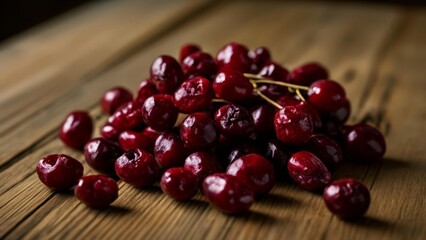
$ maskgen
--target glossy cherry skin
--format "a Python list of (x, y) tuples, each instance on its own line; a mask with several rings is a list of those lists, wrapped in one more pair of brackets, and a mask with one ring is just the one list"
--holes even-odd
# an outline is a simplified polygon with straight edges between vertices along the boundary
[(240, 137), (249, 138), (254, 132), (254, 122), (251, 114), (245, 108), (235, 104), (227, 104), (218, 109), (215, 113), (214, 117), (217, 125), (221, 133), (222, 134), (229, 137)]
[(165, 132), (158, 137), (155, 143), (154, 148), (154, 153), (155, 159), (159, 165), (166, 169), (173, 167), (182, 166), (185, 160), (188, 155), (187, 150), (184, 145), (184, 143), (181, 139), (179, 135), (172, 132)]
[(248, 54), (248, 55), (252, 62), (251, 68), (251, 72), (253, 73), (257, 73), (263, 66), (264, 64), (270, 60), (271, 60), (271, 55), (269, 49), (268, 49), (265, 47), (259, 47), (257, 48), (249, 51)]
[(297, 99), (293, 96), (289, 94), (287, 94), (280, 96), (276, 101), (280, 106), (284, 107), (289, 106), (293, 106), (297, 105), (302, 102), (301, 101)]
[(142, 107), (142, 114), (143, 120), (148, 126), (157, 131), (167, 131), (173, 127), (177, 119), (179, 111), (173, 104), (173, 98), (171, 95), (163, 94), (158, 94), (148, 98), (145, 102)]
[(278, 139), (283, 142), (289, 144), (303, 144), (313, 133), (314, 128), (311, 115), (302, 108), (297, 105), (295, 106), (287, 106), (280, 110), (275, 114), (274, 122), (276, 134)]
[(155, 59), (151, 66), (150, 73), (150, 77), (149, 81), (152, 82), (160, 93), (171, 94), (175, 91), (177, 87), (181, 84), (184, 78), (182, 69), (179, 63), (172, 56), (162, 55)]
[(120, 134), (118, 139), (120, 147), (125, 151), (129, 151), (128, 150), (140, 148), (149, 151), (151, 151), (153, 146), (152, 139), (148, 138), (145, 132), (139, 132), (128, 130), (124, 131)]
[(115, 87), (110, 89), (105, 92), (101, 99), (101, 105), (103, 112), (109, 115), (113, 114), (119, 107), (133, 100), (133, 96), (131, 92), (128, 90), (122, 87)]
[(319, 190), (329, 184), (331, 180), (331, 175), (329, 171), (319, 158), (313, 154), (307, 151), (301, 151), (292, 155), (288, 163), (288, 170), (290, 176), (297, 185), (303, 189), (311, 191)]
[(185, 144), (187, 148), (194, 151), (197, 150), (206, 150), (211, 148), (215, 146), (219, 139), (220, 134), (215, 122), (205, 113), (192, 113), (187, 116), (182, 123), (180, 128), (180, 132), (181, 138)]
[(296, 68), (292, 70), (288, 76), (288, 82), (298, 85), (310, 86), (313, 83), (318, 80), (324, 79), (328, 79), (329, 75), (327, 69), (318, 63), (314, 62), (310, 62)]
[(313, 154), (319, 158), (326, 167), (330, 170), (334, 169), (342, 162), (343, 156), (341, 148), (339, 144), (330, 138), (325, 135), (319, 134), (315, 134), (310, 137), (305, 144), (309, 152), (313, 153)]
[(191, 44), (189, 43), (184, 45), (183, 45), (180, 50), (179, 57), (179, 61), (182, 63), (186, 57), (193, 53), (200, 51), (201, 51), (201, 47), (195, 44)]
[(252, 100), (253, 96), (253, 87), (249, 80), (250, 79), (245, 78), (243, 74), (238, 72), (230, 71), (219, 71), (216, 77), (213, 82), (213, 88), (215, 93), (217, 97), (231, 102), (247, 102)]
[(100, 175), (92, 175), (88, 176), (84, 176), (80, 178), (77, 185), (74, 190), (74, 193), (77, 198), (88, 206), (94, 208), (105, 208), (107, 207), (118, 198), (118, 186), (115, 180), (106, 176)]
[(195, 196), (198, 191), (198, 183), (197, 176), (192, 173), (192, 171), (182, 168), (170, 168), (164, 173), (161, 179), (160, 185), (162, 190), (170, 197), (177, 201), (187, 201), (191, 199)]
[(148, 152), (144, 150), (140, 149), (134, 149), (126, 152), (116, 160), (115, 165), (115, 170), (118, 176), (125, 182), (137, 187), (144, 187), (151, 186), (161, 178), (162, 172), (161, 168), (157, 163), (152, 155)]
[(292, 155), (292, 149), (280, 141), (276, 139), (271, 139), (273, 140), (268, 140), (266, 143), (265, 158), (271, 161), (272, 164), (274, 168), (275, 176), (277, 180), (286, 180), (290, 179), (289, 177), (287, 165), (288, 165), (288, 162)]
[(251, 65), (251, 60), (248, 55), (248, 49), (244, 46), (234, 42), (230, 42), (232, 43), (227, 44), (220, 49), (216, 57), (216, 61), (220, 70), (229, 70), (236, 71), (242, 73), (246, 73), (250, 71)]
[(77, 160), (69, 156), (62, 154), (53, 154), (44, 157), (40, 159), (37, 165), (36, 169), (39, 179), (43, 183), (48, 187), (54, 190), (66, 190), (71, 188), (76, 185), (78, 181), (83, 175), (83, 165)]
[(147, 80), (145, 80), (140, 83), (138, 91), (136, 98), (136, 102), (141, 106), (143, 105), (146, 99), (154, 95), (159, 94), (158, 90), (156, 89), (155, 84)]
[(344, 219), (351, 219), (358, 218), (364, 215), (368, 209), (370, 204), (370, 194), (368, 188), (364, 186), (361, 182), (351, 178), (347, 178), (345, 179), (340, 179), (333, 182), (324, 189), (323, 196), (324, 201), (328, 209), (334, 214)]
[(202, 190), (205, 196), (211, 204), (217, 208), (221, 211), (225, 213), (234, 215), (243, 214), (248, 212), (254, 200), (254, 195), (252, 190), (240, 182), (238, 178), (234, 176), (222, 173), (218, 173), (209, 176), (204, 179), (202, 186)]
[(251, 109), (250, 113), (251, 113), (253, 120), (255, 132), (258, 134), (265, 134), (272, 133), (274, 130), (274, 121), (275, 109), (272, 105), (268, 104), (263, 104), (255, 107)]
[(107, 123), (105, 125), (101, 126), (100, 131), (100, 135), (104, 138), (111, 141), (117, 141), (121, 132), (118, 129), (111, 125)]
[(228, 155), (228, 161), (226, 165), (228, 165), (232, 163), (236, 160), (246, 155), (255, 153), (260, 154), (261, 152), (261, 150), (254, 144), (256, 143), (246, 142), (244, 143), (238, 144), (230, 150), (229, 154)]
[(346, 94), (342, 86), (338, 83), (334, 81), (330, 80), (318, 80), (311, 84), (308, 93), (308, 101), (317, 109), (321, 111), (330, 112), (335, 111), (341, 107), (346, 99)]
[(347, 99), (345, 99), (342, 103), (342, 104), (337, 110), (325, 113), (327, 116), (328, 117), (339, 123), (343, 124), (347, 121), (349, 117), (351, 112), (351, 108), (350, 101)]
[(228, 167), (226, 173), (237, 177), (241, 182), (249, 187), (254, 192), (255, 196), (262, 196), (267, 194), (271, 190), (275, 183), (275, 176), (274, 169), (271, 163), (265, 158), (258, 154), (249, 154), (244, 156), (243, 156), (231, 163)]
[(97, 171), (108, 175), (115, 176), (114, 164), (116, 159), (123, 153), (119, 146), (112, 142), (103, 138), (94, 138), (87, 143), (84, 148), (84, 152), (85, 158), (87, 162), (93, 169)]
[(88, 113), (84, 111), (74, 111), (67, 115), (63, 123), (61, 124), (59, 136), (63, 143), (69, 147), (76, 149), (81, 150), (84, 146), (90, 139), (92, 135), (93, 127), (93, 123), (92, 119)]
[(297, 104), (297, 105), (310, 115), (313, 123), (314, 129), (315, 130), (320, 130), (323, 126), (322, 120), (320, 114), (317, 109), (316, 109), (307, 101), (302, 101)]
[(371, 162), (380, 161), (383, 157), (386, 151), (386, 143), (384, 138), (380, 131), (373, 127), (366, 124), (355, 124), (357, 125), (350, 126), (345, 130), (343, 135), (344, 143), (345, 156), (347, 156), (350, 160), (358, 162)]
[(174, 96), (174, 103), (181, 113), (191, 113), (209, 110), (211, 102), (214, 97), (214, 93), (212, 85), (208, 79), (201, 77), (194, 77), (196, 78), (189, 79), (181, 84), (181, 86), (175, 91)]
[(140, 107), (135, 101), (131, 101), (126, 104), (123, 105), (114, 112), (108, 119), (108, 120), (107, 124), (112, 126), (119, 132), (123, 132), (121, 131), (128, 130), (137, 129), (143, 127), (143, 122), (142, 115)]
[[(269, 62), (265, 63), (257, 75), (264, 78), (269, 79), (271, 79), (280, 82), (286, 82), (288, 73), (288, 70), (286, 69), (281, 65), (272, 61), (267, 61)], [(288, 91), (287, 87), (280, 86), (272, 84), (259, 84), (259, 90), (264, 94), (273, 99), (276, 99), (281, 96), (287, 93), (288, 93)]]
[(145, 148), (141, 148), (145, 150), (146, 150), (150, 152), (153, 152), (153, 150), (155, 143), (157, 139), (162, 133), (155, 130), (149, 127), (147, 127), (142, 131), (142, 135), (143, 135), (147, 144)]
[(183, 60), (182, 65), (183, 72), (186, 79), (195, 77), (199, 76), (211, 80), (213, 80), (218, 70), (218, 67), (215, 61), (211, 55), (207, 53), (199, 51), (189, 55)]
[(184, 164), (184, 168), (191, 171), (193, 174), (197, 176), (199, 184), (200, 183), (201, 184), (204, 179), (209, 175), (216, 173), (223, 172), (223, 169), (218, 159), (214, 154), (206, 152), (200, 151), (199, 152), (195, 152), (188, 156), (185, 160)]

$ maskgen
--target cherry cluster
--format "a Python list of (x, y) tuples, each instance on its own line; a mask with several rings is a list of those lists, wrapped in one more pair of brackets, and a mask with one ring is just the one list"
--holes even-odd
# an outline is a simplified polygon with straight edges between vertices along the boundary
[(100, 130), (101, 137), (92, 138), (93, 125), (91, 117), (84, 111), (76, 111), (69, 114), (60, 128), (60, 138), (68, 147), (83, 150), (88, 165), (103, 175), (83, 176), (83, 168), (80, 162), (66, 155), (56, 154), (43, 157), (37, 166), (37, 172), (42, 182), (52, 189), (60, 190), (74, 188), (75, 195), (91, 207), (106, 207), (118, 197), (117, 178), (136, 187), (146, 187), (159, 183), (165, 194), (178, 201), (187, 201), (194, 197), (199, 190), (211, 204), (227, 214), (239, 214), (247, 212), (255, 199), (260, 199), (271, 191), (276, 181), (293, 182), (301, 188), (310, 191), (323, 191), (323, 198), (330, 211), (343, 218), (361, 217), (369, 207), (370, 197), (368, 189), (359, 181), (349, 178), (332, 182), (332, 173), (343, 161), (372, 162), (381, 160), (386, 150), (385, 140), (377, 129), (365, 124), (346, 125), (351, 109), (343, 87), (338, 83), (330, 79), (327, 69), (315, 62), (307, 63), (290, 71), (272, 59), (268, 48), (262, 47), (251, 50), (239, 43), (229, 43), (219, 50), (215, 58), (198, 46), (191, 44), (184, 45), (180, 51), (179, 61), (170, 56), (162, 55), (155, 59), (151, 65), (149, 78), (141, 83), (135, 96), (128, 90), (122, 87), (115, 87), (105, 92), (101, 99), (102, 111), (110, 117)]

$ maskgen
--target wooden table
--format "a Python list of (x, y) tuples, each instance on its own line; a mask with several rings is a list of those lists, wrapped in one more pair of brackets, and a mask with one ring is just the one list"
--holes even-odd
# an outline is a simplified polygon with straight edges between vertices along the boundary
[[(138, 1), (123, 0), (96, 2), (82, 7), (2, 43), (0, 51), (0, 239), (32, 238), (41, 239), (267, 239), (426, 239), (426, 143), (425, 139), (426, 131), (426, 9), (422, 7), (406, 7), (365, 3), (261, 1), (249, 2), (205, 1)], [(52, 192), (40, 183), (35, 172), (36, 163), (44, 154), (65, 153), (83, 161), (82, 153), (64, 147), (57, 136), (59, 125), (67, 113), (75, 109), (87, 110), (96, 118), (97, 127), (105, 121), (98, 104), (99, 97), (108, 88), (119, 85), (135, 90), (140, 82), (148, 76), (148, 69), (154, 58), (161, 54), (177, 55), (181, 45), (188, 42), (198, 43), (207, 51), (215, 54), (220, 47), (229, 41), (238, 41), (250, 47), (267, 46), (272, 51), (274, 59), (290, 69), (307, 61), (319, 61), (330, 69), (332, 78), (343, 84), (352, 103), (352, 123), (365, 119), (382, 129), (386, 137), (388, 149), (384, 160), (370, 165), (346, 165), (337, 171), (335, 178), (347, 176), (358, 178), (370, 188), (372, 196), (372, 203), (366, 217), (354, 222), (344, 222), (327, 211), (320, 196), (301, 190), (290, 184), (280, 184), (275, 187), (269, 197), (255, 203), (250, 214), (242, 217), (226, 216), (209, 206), (201, 196), (188, 203), (178, 203), (165, 196), (158, 188), (136, 189), (120, 182), (120, 196), (110, 209), (102, 211), (89, 209), (69, 194)], [(86, 174), (93, 173), (85, 164)]]

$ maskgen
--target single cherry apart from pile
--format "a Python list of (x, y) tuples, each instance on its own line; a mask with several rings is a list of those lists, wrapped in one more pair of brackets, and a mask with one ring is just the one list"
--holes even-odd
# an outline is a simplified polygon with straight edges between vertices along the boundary
[(260, 47), (251, 50), (240, 43), (232, 42), (220, 48), (216, 56), (204, 51), (200, 46), (192, 44), (183, 45), (177, 58), (167, 55), (162, 55), (154, 59), (145, 79), (134, 89), (117, 86), (107, 89), (100, 99), (100, 105), (107, 119), (100, 129), (100, 136), (93, 136), (93, 120), (87, 111), (76, 111), (69, 114), (60, 127), (60, 138), (65, 145), (79, 151), (83, 150), (86, 164), (100, 174), (83, 176), (83, 165), (76, 159), (63, 154), (52, 154), (41, 159), (37, 166), (37, 173), (41, 181), (51, 189), (61, 191), (74, 188), (75, 196), (89, 207), (102, 208), (109, 206), (118, 196), (117, 179), (138, 188), (160, 186), (164, 193), (176, 201), (189, 201), (199, 193), (216, 208), (227, 214), (238, 215), (247, 213), (254, 202), (267, 198), (276, 183), (292, 184), (306, 191), (322, 192), (326, 208), (344, 220), (362, 217), (370, 206), (370, 194), (368, 188), (354, 178), (333, 179), (334, 172), (339, 170), (339, 166), (349, 161), (356, 164), (370, 164), (381, 160), (386, 150), (385, 139), (378, 129), (363, 123), (347, 124), (352, 109), (343, 86), (330, 78), (329, 70), (317, 62), (308, 62), (290, 70), (274, 60), (269, 49)]

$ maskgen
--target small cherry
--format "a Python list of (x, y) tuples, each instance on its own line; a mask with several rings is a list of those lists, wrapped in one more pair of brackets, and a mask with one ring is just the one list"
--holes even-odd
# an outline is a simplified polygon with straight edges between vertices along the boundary
[(128, 89), (121, 87), (113, 87), (105, 92), (102, 97), (101, 100), (101, 105), (103, 112), (109, 115), (113, 114), (119, 107), (133, 100), (133, 98), (132, 94)]
[(171, 168), (166, 170), (163, 175), (161, 179), (160, 185), (162, 190), (170, 197), (177, 201), (187, 201), (191, 199), (195, 196), (198, 191), (198, 183), (197, 176), (190, 171), (184, 168)]
[(76, 149), (81, 150), (84, 146), (90, 139), (92, 135), (93, 127), (93, 123), (91, 118), (88, 112), (84, 111), (74, 111), (67, 115), (63, 123), (61, 124), (59, 136), (63, 143), (69, 147)]
[(107, 207), (118, 198), (118, 186), (115, 180), (106, 176), (100, 175), (92, 175), (88, 176), (84, 176), (80, 178), (77, 185), (74, 190), (74, 193), (77, 198), (88, 206), (94, 208), (105, 208)]

